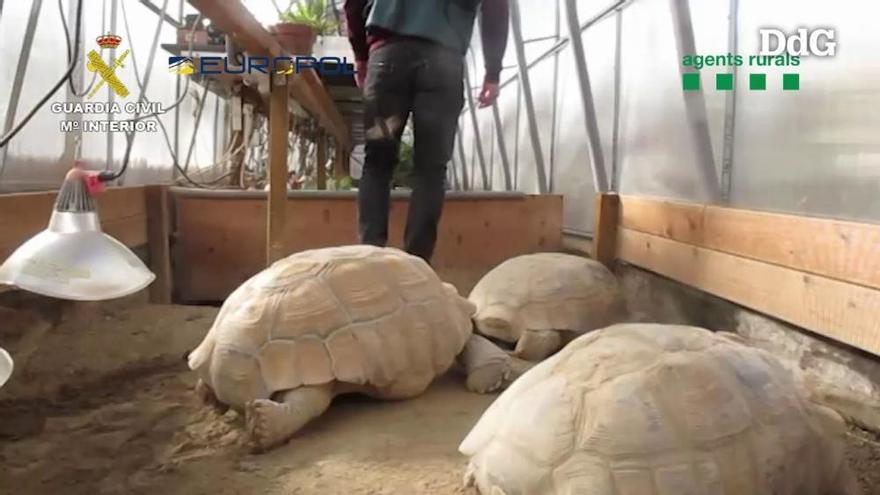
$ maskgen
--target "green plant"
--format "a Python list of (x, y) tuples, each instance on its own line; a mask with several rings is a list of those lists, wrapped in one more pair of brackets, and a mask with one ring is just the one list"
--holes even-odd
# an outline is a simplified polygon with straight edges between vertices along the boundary
[(282, 21), (287, 22), (303, 24), (310, 26), (315, 31), (317, 35), (332, 35), (337, 33), (338, 25), (336, 21), (328, 18), (327, 13), (327, 4), (326, 0), (301, 0), (280, 16)]
[(354, 187), (354, 183), (353, 179), (349, 176), (344, 176), (346, 177), (341, 178), (338, 185), (337, 184), (337, 189), (342, 190), (350, 190)]

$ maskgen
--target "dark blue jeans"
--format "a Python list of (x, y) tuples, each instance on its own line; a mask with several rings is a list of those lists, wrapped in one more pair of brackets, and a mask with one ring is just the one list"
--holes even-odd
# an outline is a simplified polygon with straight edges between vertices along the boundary
[(430, 262), (434, 248), (445, 195), (446, 166), (451, 157), (458, 118), (464, 102), (463, 73), (463, 55), (433, 42), (408, 39), (391, 42), (371, 51), (364, 90), (366, 143), (363, 172), (359, 184), (358, 206), (360, 239), (363, 244), (385, 246), (387, 241), (391, 181), (397, 163), (400, 139), (408, 117), (412, 114), (414, 137), (414, 169), (412, 175), (412, 189), (404, 237), (404, 250)]

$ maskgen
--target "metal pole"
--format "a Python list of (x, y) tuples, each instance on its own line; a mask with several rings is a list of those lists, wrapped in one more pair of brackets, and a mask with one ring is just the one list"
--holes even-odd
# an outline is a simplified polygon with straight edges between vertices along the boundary
[[(549, 167), (548, 180), (549, 178), (548, 191), (553, 193), (555, 184), (556, 143), (557, 135), (558, 92), (559, 66), (559, 54), (558, 52), (553, 55), (553, 72), (552, 111), (550, 132)], [(561, 19), (559, 5), (557, 0), (557, 7), (555, 13), (555, 36), (549, 37), (558, 43), (560, 35), (560, 27)]]
[[(180, 116), (180, 105), (176, 105), (174, 109), (174, 139), (173, 144), (174, 156), (179, 157), (179, 138)], [(180, 101), (181, 83), (181, 76), (178, 74), (175, 78), (175, 101)], [(178, 19), (183, 20), (183, 10), (184, 0), (179, 0), (178, 11)], [(176, 167), (172, 167), (172, 181), (176, 180), (179, 172)], [(191, 53), (187, 53), (186, 56), (191, 56)]]
[[(106, 134), (106, 161), (105, 170), (113, 170), (114, 152), (114, 143), (115, 133), (107, 131)], [(115, 34), (117, 31), (117, 18), (118, 0), (111, 0), (110, 23), (109, 32)], [(115, 95), (110, 85), (107, 85), (107, 102), (112, 105)], [(115, 48), (110, 48), (110, 60), (115, 60), (115, 56), (116, 52)], [(109, 122), (114, 120), (114, 114), (108, 111), (106, 117)]]
[[(732, 169), (734, 157), (735, 126), (736, 114), (737, 84), (734, 84), (733, 90), (726, 93), (725, 107), (724, 136), (722, 155), (721, 186), (721, 199), (724, 204), (729, 204), (732, 185)], [(729, 25), (729, 48), (728, 53), (738, 53), (738, 0), (730, 0)], [(733, 65), (733, 79), (737, 81), (737, 66)]]
[(523, 42), (521, 26), (521, 18), (518, 4), (518, 0), (512, 0), (510, 4), (510, 15), (511, 25), (518, 65), (518, 69), (527, 113), (531, 142), (535, 158), (536, 170), (539, 192), (547, 193), (547, 183), (540, 137), (538, 131), (535, 111)]
[(451, 166), (449, 168), (454, 190), (459, 190), (460, 188), (456, 167), (457, 167), (456, 161), (453, 155), (450, 162)]
[[(78, 113), (74, 113), (67, 116), (70, 120), (78, 122), (76, 128), (72, 131), (65, 133), (65, 143), (62, 161), (67, 162), (72, 162), (79, 158), (81, 147), (76, 144), (82, 142), (82, 114)], [(85, 91), (83, 84), (83, 65), (78, 63), (70, 77), (71, 84), (66, 84), (66, 102), (78, 102), (82, 100), (70, 87), (83, 87)], [(72, 33), (69, 42), (72, 50), (71, 57), (75, 53), (82, 53), (82, 39), (78, 40), (80, 44), (75, 44), (75, 37)], [(68, 19), (75, 21), (77, 18), (77, 2), (70, 2), (68, 8)], [(76, 29), (75, 24), (72, 29), (67, 29), (70, 32)], [(81, 23), (83, 16), (79, 16)], [(81, 57), (80, 60), (86, 57)]]
[(212, 146), (213, 150), (212, 163), (216, 164), (217, 160), (218, 136), (219, 110), (220, 106), (219, 101), (219, 94), (215, 94), (215, 99), (213, 121), (213, 127)]
[[(687, 114), (689, 128), (693, 142), (698, 168), (698, 173), (705, 189), (710, 203), (717, 202), (720, 197), (720, 188), (715, 165), (704, 95), (702, 88), (698, 91), (683, 91), (683, 95)], [(695, 40), (688, 0), (670, 0), (673, 13), (673, 21), (679, 62), (684, 55), (696, 53)], [(683, 65), (678, 64), (680, 73), (684, 74), (685, 70)]]
[[(9, 132), (15, 124), (15, 117), (28, 64), (34, 36), (42, 3), (42, 0), (33, 0), (29, 17), (25, 32), (13, 82), (9, 103), (7, 108), (3, 131), (3, 135)], [(8, 143), (2, 150), (0, 154), (0, 176), (2, 176), (6, 163), (8, 151), (10, 147)]]
[(608, 181), (604, 163), (604, 159), (589, 75), (587, 68), (584, 50), (581, 35), (580, 25), (577, 15), (577, 0), (566, 0), (567, 18), (571, 45), (575, 61), (575, 68), (578, 76), (587, 134), (591, 157), (591, 166), (594, 185), (597, 192), (608, 192)]
[(142, 4), (150, 10), (161, 17), (164, 21), (168, 23), (173, 27), (178, 29), (183, 27), (183, 20), (182, 13), (179, 17), (180, 21), (174, 19), (164, 11), (159, 9), (156, 5), (152, 3), (148, 0), (139, 0)]
[(615, 52), (613, 118), (612, 153), (612, 174), (610, 188), (611, 192), (619, 190), (620, 184), (621, 173), (619, 149), (620, 129), (620, 103), (621, 79), (622, 67), (621, 63), (622, 57), (622, 33), (623, 25), (621, 10), (616, 13), (616, 31)]
[(500, 113), (497, 101), (492, 104), (494, 126), (495, 124), (500, 157), (501, 157), (502, 167), (504, 175), (505, 186), (505, 190), (509, 191), (512, 190), (511, 174), (509, 160), (507, 153)]
[(459, 158), (461, 162), (462, 176), (462, 190), (469, 190), (469, 183), (467, 169), (467, 164), (464, 152), (460, 126), (459, 127), (456, 133), (458, 146)]
[(473, 101), (472, 88), (469, 75), (468, 65), (465, 61), (463, 65), (464, 69), (465, 91), (471, 122), (473, 127), (474, 137), (479, 165), (481, 170), (482, 184), (483, 189), (486, 190), (488, 185), (488, 179), (485, 162), (485, 158), (483, 150), (478, 122), (476, 115), (476, 108)]

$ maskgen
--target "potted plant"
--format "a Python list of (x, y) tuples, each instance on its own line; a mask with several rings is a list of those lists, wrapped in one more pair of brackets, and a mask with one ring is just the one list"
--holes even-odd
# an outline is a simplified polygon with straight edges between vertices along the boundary
[(286, 12), (280, 15), (280, 23), (273, 26), (270, 30), (282, 46), (293, 55), (311, 55), (313, 47), (317, 37), (336, 33), (337, 23), (327, 17), (327, 0), (300, 0)]

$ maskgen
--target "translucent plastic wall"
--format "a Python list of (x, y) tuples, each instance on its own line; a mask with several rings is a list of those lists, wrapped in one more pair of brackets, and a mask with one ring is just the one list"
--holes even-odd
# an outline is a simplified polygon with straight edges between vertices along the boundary
[[(800, 27), (835, 29), (838, 45), (834, 58), (802, 57), (800, 67), (737, 67), (733, 92), (715, 90), (715, 73), (735, 71), (730, 67), (712, 67), (701, 70), (707, 134), (712, 156), (701, 162), (684, 98), (672, 0), (633, 0), (621, 2), (578, 1), (578, 10), (583, 42), (604, 159), (611, 188), (624, 194), (655, 196), (695, 202), (710, 202), (712, 194), (698, 172), (713, 168), (722, 193), (717, 202), (740, 207), (875, 221), (880, 219), (880, 80), (879, 38), (872, 22), (880, 13), (880, 4), (867, 0), (828, 2), (736, 0), (691, 0), (689, 4), (696, 54), (759, 54), (759, 28), (774, 27), (789, 33)], [(569, 40), (564, 1), (519, 0), (524, 39), (559, 38), (526, 43), (526, 61), (531, 82), (540, 147), (550, 191), (565, 195), (565, 228), (583, 233), (592, 231), (593, 201), (590, 155), (578, 77)], [(516, 190), (538, 193), (536, 161), (512, 36), (502, 77), (503, 87), (499, 103), (500, 127), (496, 127), (491, 109), (477, 109), (479, 134), (487, 167), (492, 166), (490, 189), (504, 189), (497, 133), (502, 132)], [(473, 123), (466, 107), (460, 122), (465, 162), (471, 176), (471, 188), (483, 189)], [(482, 81), (482, 56), (476, 36), (471, 61), (473, 87)], [(800, 90), (783, 92), (781, 80), (783, 72), (800, 73)], [(767, 90), (749, 90), (749, 73), (767, 73)], [(458, 152), (454, 164), (461, 166)]]
[[(125, 102), (136, 101), (140, 94), (135, 76), (135, 65), (141, 81), (145, 78), (152, 43), (159, 25), (158, 41), (145, 96), (147, 101), (163, 103), (167, 108), (177, 99), (176, 80), (179, 76), (169, 73), (167, 64), (170, 53), (162, 49), (161, 44), (176, 43), (176, 28), (164, 21), (138, 1), (126, 0), (84, 0), (82, 42), (76, 87), (79, 92), (92, 80), (93, 74), (84, 69), (84, 57), (89, 50), (98, 49), (95, 38), (103, 33), (112, 33), (123, 37), (117, 56), (127, 47), (133, 51), (116, 74), (131, 92)], [(68, 116), (51, 113), (50, 103), (74, 101), (66, 86), (55, 94), (22, 131), (9, 144), (5, 162), (0, 171), (0, 191), (48, 189), (57, 187), (65, 170), (71, 166), (74, 152), (73, 135), (60, 132), (60, 122)], [(125, 184), (169, 181), (172, 173), (171, 151), (177, 134), (179, 163), (185, 163), (195, 127), (198, 102), (203, 96), (203, 88), (191, 83), (179, 108), (179, 127), (175, 129), (174, 110), (160, 116), (167, 129), (172, 145), (170, 149), (160, 131), (137, 133), (132, 145), (129, 169), (123, 178)], [(28, 57), (15, 118), (17, 123), (63, 74), (67, 66), (66, 48), (58, 2), (54, 0), (34, 0), (40, 7), (32, 47)], [(4, 1), (0, 21), (0, 123), (2, 127), (9, 106), (14, 81), (32, 7), (32, 0)], [(208, 166), (224, 153), (224, 101), (208, 92), (190, 157), (190, 170)], [(81, 157), (91, 169), (119, 168), (126, 148), (125, 132), (82, 132)], [(165, 4), (171, 18), (178, 19), (181, 0), (154, 0), (153, 4), (160, 8)], [(62, 0), (61, 4), (73, 37), (74, 22), (70, 17), (72, 0)], [(81, 101), (108, 102), (108, 90), (103, 89), (91, 99), (84, 97)], [(117, 120), (132, 118), (132, 114), (124, 113), (112, 116)], [(106, 120), (106, 113), (84, 118)], [(185, 78), (181, 78), (180, 91), (186, 90)], [(193, 9), (184, 3), (186, 14)]]

